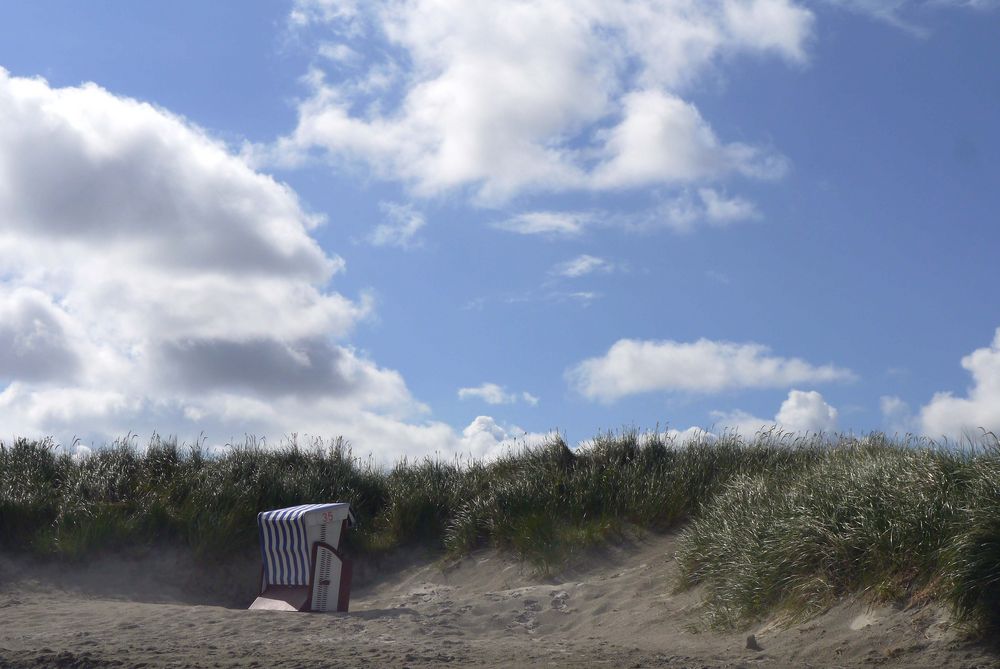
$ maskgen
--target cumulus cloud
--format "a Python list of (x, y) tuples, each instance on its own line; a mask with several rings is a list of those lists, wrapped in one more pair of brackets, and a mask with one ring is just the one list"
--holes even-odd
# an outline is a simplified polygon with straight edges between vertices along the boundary
[(400, 373), (382, 367), (348, 345), (344, 339), (373, 309), (366, 297), (352, 299), (331, 290), (331, 281), (347, 267), (342, 259), (321, 249), (309, 233), (324, 220), (306, 210), (290, 188), (250, 168), (245, 161), (189, 122), (152, 105), (114, 95), (94, 84), (55, 89), (42, 79), (16, 78), (0, 72), (0, 226), (0, 423), (9, 434), (103, 441), (125, 434), (171, 430), (183, 439), (203, 434), (218, 443), (256, 433), (276, 441), (293, 432), (323, 436), (344, 435), (360, 452), (375, 452), (380, 459), (436, 453), (481, 453), (508, 438), (494, 430), (492, 443), (476, 429), (457, 432), (448, 425), (427, 419), (428, 408), (412, 397)]
[(394, 246), (407, 249), (419, 246), (420, 242), (416, 237), (417, 233), (425, 226), (426, 220), (424, 216), (410, 205), (404, 205), (388, 202), (380, 203), (380, 209), (386, 217), (387, 221), (376, 226), (368, 238), (369, 243), (375, 246)]
[(683, 183), (716, 177), (735, 172), (751, 177), (772, 178), (781, 176), (785, 170), (785, 160), (753, 146), (738, 143), (722, 144), (695, 107), (676, 96), (657, 91), (631, 92), (622, 98), (623, 120), (607, 134), (605, 147), (608, 157), (593, 172), (593, 184), (600, 188), (634, 187), (662, 183)]
[(490, 405), (512, 404), (522, 401), (531, 406), (537, 406), (539, 398), (525, 391), (520, 393), (508, 392), (504, 387), (494, 383), (487, 382), (475, 387), (467, 387), (459, 389), (458, 396), (461, 400), (476, 398)]
[(815, 391), (802, 391), (792, 389), (773, 419), (762, 419), (743, 411), (721, 412), (713, 412), (712, 416), (719, 428), (734, 431), (743, 436), (752, 436), (758, 432), (776, 427), (784, 431), (798, 434), (827, 433), (836, 430), (838, 410), (827, 403), (821, 394)]
[(998, 328), (990, 345), (976, 350), (961, 359), (961, 366), (972, 375), (972, 383), (963, 398), (950, 392), (939, 392), (919, 411), (919, 421), (923, 434), (933, 438), (941, 437), (956, 438), (979, 434), (980, 428), (1000, 434), (1000, 328)]
[(703, 339), (688, 343), (668, 340), (660, 341), (621, 339), (613, 344), (605, 355), (585, 360), (569, 370), (566, 375), (571, 385), (585, 397), (609, 403), (630, 395), (658, 391), (716, 392), (738, 388), (786, 387), (794, 384), (851, 380), (855, 377), (851, 371), (831, 364), (816, 366), (798, 358), (787, 358), (773, 355), (767, 347), (754, 343), (736, 343)]
[[(292, 132), (270, 147), (257, 147), (259, 159), (293, 165), (321, 153), (333, 164), (360, 163), (381, 177), (406, 182), (418, 195), (433, 195), (462, 188), (485, 202), (500, 202), (520, 193), (577, 189), (628, 189), (654, 184), (679, 184), (734, 175), (768, 179), (781, 174), (785, 161), (766, 146), (720, 139), (695, 106), (681, 96), (692, 83), (722, 59), (736, 55), (773, 56), (794, 64), (803, 62), (814, 19), (811, 12), (792, 0), (638, 0), (623, 12), (617, 2), (561, 0), (459, 2), (379, 0), (362, 4), (299, 0), (289, 17), (292, 26), (323, 26), (352, 52), (371, 54), (355, 75), (331, 77), (319, 68), (308, 74), (310, 92), (298, 107), (298, 123)], [(358, 43), (374, 40), (380, 48), (356, 49)]]
[(782, 404), (774, 419), (777, 424), (794, 432), (826, 432), (834, 430), (836, 426), (838, 412), (835, 408), (826, 403), (822, 395), (815, 391), (807, 391), (791, 390), (787, 398)]
[(505, 454), (510, 451), (526, 447), (537, 446), (555, 437), (556, 433), (528, 433), (515, 426), (502, 426), (489, 416), (478, 416), (463, 430), (462, 437), (463, 452), (469, 453), (478, 458), (487, 459), (492, 459)]
[(555, 275), (567, 278), (578, 278), (595, 272), (606, 273), (614, 271), (615, 267), (613, 263), (601, 258), (587, 254), (583, 254), (575, 258), (558, 264), (552, 268), (551, 273)]

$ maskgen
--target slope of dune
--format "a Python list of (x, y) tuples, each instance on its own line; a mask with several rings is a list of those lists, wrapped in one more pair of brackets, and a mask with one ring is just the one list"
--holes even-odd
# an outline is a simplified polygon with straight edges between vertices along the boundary
[[(906, 610), (868, 606), (857, 600), (846, 601), (804, 624), (785, 626), (767, 620), (739, 633), (709, 631), (701, 624), (698, 592), (672, 593), (674, 536), (647, 535), (627, 543), (589, 552), (554, 577), (541, 577), (528, 567), (494, 551), (482, 551), (449, 565), (426, 553), (396, 555), (378, 565), (360, 565), (349, 614), (302, 614), (244, 610), (253, 595), (257, 566), (253, 555), (216, 568), (198, 567), (185, 555), (160, 552), (140, 556), (104, 558), (83, 566), (35, 564), (0, 556), (0, 666), (104, 667), (109, 666), (298, 667), (325, 666), (416, 667), (437, 666), (782, 667), (888, 666), (901, 667), (972, 667), (1000, 665), (987, 648), (962, 642), (944, 610), (934, 605)], [(747, 649), (747, 635), (754, 634), (759, 650)]]

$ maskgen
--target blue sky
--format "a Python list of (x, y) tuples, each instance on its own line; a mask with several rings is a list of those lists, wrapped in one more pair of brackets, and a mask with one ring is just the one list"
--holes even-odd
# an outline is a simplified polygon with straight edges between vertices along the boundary
[(728, 0), (461, 2), (296, 1), (261, 3), (12, 3), (0, 9), (0, 427), (5, 435), (46, 435), (98, 444), (117, 435), (158, 433), (222, 443), (245, 434), (346, 436), (357, 450), (388, 458), (437, 452), (484, 455), (558, 429), (573, 443), (621, 426), (752, 431), (772, 422), (789, 431), (914, 432), (936, 437), (1000, 429), (1000, 311), (997, 300), (1000, 192), (1000, 6), (994, 2)]

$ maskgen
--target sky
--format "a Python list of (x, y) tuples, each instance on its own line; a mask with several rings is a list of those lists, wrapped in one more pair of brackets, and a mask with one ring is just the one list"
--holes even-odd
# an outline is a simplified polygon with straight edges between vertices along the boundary
[(774, 424), (786, 432), (915, 434), (950, 439), (1000, 430), (1000, 0), (425, 0), (89, 3), (40, 1), (0, 6), (0, 438), (45, 436), (95, 447), (126, 434), (144, 440), (155, 434), (215, 444), (344, 436), (356, 452), (385, 461), (433, 454), (487, 457), (558, 432), (572, 445), (622, 427), (664, 431), (679, 439), (736, 430), (747, 436)]

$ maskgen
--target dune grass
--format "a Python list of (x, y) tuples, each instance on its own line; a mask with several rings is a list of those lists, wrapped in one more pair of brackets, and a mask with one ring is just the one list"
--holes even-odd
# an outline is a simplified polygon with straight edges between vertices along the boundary
[(936, 600), (946, 602), (970, 630), (993, 635), (1000, 629), (1000, 442), (988, 433), (977, 448), (958, 449), (916, 441), (893, 442), (880, 435), (831, 443), (817, 451), (817, 457), (801, 470), (767, 471), (733, 477), (682, 531), (678, 557), (684, 586), (704, 584), (708, 614), (720, 627), (730, 627), (778, 610), (796, 618), (806, 617), (848, 593), (867, 592), (876, 600), (908, 604)]
[(848, 593), (866, 591), (879, 598), (906, 601), (935, 598), (951, 605), (961, 620), (990, 633), (1000, 630), (1000, 442), (988, 434), (978, 449), (942, 448), (920, 440), (891, 440), (883, 436), (823, 438), (764, 433), (745, 441), (736, 436), (678, 446), (658, 434), (627, 430), (599, 435), (585, 447), (571, 450), (558, 436), (540, 447), (516, 450), (491, 462), (431, 459), (404, 461), (386, 469), (355, 457), (341, 440), (266, 448), (252, 440), (219, 454), (157, 438), (142, 450), (126, 439), (77, 459), (49, 441), (20, 440), (0, 446), (0, 549), (75, 560), (103, 551), (167, 542), (187, 546), (204, 560), (220, 560), (256, 546), (256, 512), (316, 500), (349, 501), (361, 523), (346, 545), (356, 556), (422, 544), (460, 555), (486, 544), (510, 551), (546, 570), (556, 567), (575, 549), (612, 540), (630, 526), (660, 531), (682, 527), (678, 556), (682, 587), (703, 584), (709, 618), (719, 626), (737, 626), (776, 610), (807, 616)]

